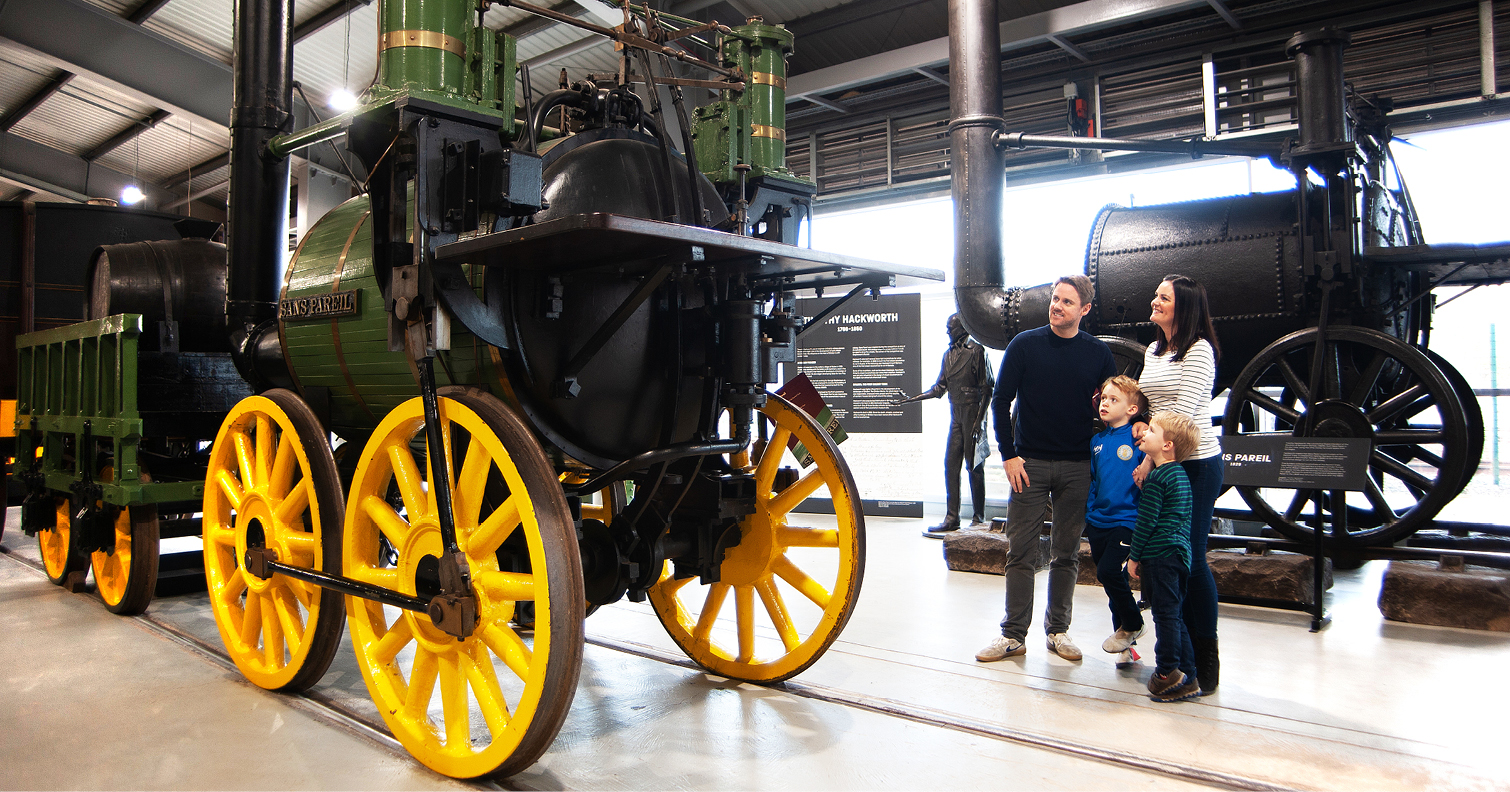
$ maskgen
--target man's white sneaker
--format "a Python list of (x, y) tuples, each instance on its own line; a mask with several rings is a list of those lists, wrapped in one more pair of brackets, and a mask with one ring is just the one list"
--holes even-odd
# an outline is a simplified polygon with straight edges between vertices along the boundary
[(1141, 627), (1134, 631), (1118, 629), (1103, 642), (1102, 649), (1108, 653), (1120, 653), (1125, 651), (1144, 633), (1145, 627)]
[(1067, 660), (1077, 661), (1082, 659), (1082, 654), (1066, 633), (1055, 633), (1047, 636), (1047, 648), (1052, 652)]
[(975, 658), (981, 662), (990, 662), (1002, 660), (1008, 657), (1024, 655), (1026, 651), (1026, 647), (1020, 640), (1008, 638), (1004, 636), (997, 636), (991, 644), (976, 653)]

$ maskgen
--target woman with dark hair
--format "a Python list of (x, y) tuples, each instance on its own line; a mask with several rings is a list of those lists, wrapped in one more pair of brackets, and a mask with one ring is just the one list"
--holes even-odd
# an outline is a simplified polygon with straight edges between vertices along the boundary
[[(1201, 429), (1200, 445), (1182, 464), (1189, 480), (1194, 503), (1190, 533), (1191, 567), (1183, 615), (1196, 656), (1197, 676), (1203, 696), (1215, 690), (1220, 679), (1217, 634), (1217, 590), (1205, 556), (1215, 502), (1222, 486), (1223, 468), (1217, 430), (1212, 423), (1210, 408), (1219, 350), (1206, 291), (1198, 281), (1183, 275), (1169, 275), (1161, 282), (1151, 303), (1151, 320), (1157, 328), (1156, 342), (1147, 349), (1139, 385), (1149, 402), (1151, 413), (1169, 409), (1192, 417)], [(1140, 467), (1136, 476), (1140, 485), (1147, 471)]]

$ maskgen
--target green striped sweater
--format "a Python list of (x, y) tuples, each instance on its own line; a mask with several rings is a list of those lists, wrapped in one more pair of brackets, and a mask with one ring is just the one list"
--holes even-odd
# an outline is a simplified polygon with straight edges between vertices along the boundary
[(1130, 559), (1138, 561), (1169, 556), (1178, 556), (1188, 567), (1190, 563), (1190, 533), (1193, 505), (1191, 490), (1186, 473), (1180, 463), (1170, 462), (1154, 468), (1147, 477), (1138, 504), (1138, 515), (1131, 544)]

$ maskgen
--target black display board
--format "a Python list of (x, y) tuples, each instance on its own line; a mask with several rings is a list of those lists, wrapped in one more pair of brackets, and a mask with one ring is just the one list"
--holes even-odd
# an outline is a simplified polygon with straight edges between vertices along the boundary
[[(892, 401), (921, 391), (921, 305), (919, 294), (883, 295), (875, 300), (863, 295), (846, 303), (817, 326), (808, 328), (798, 339), (797, 368), (808, 377), (848, 433), (921, 433), (922, 425), (921, 411), (892, 405)], [(801, 299), (798, 308), (800, 315), (814, 317), (834, 303), (835, 299)]]
[(1365, 438), (1308, 438), (1280, 435), (1227, 435), (1220, 438), (1224, 463), (1223, 484), (1275, 488), (1360, 491), (1365, 488), (1368, 461), (1373, 443)]

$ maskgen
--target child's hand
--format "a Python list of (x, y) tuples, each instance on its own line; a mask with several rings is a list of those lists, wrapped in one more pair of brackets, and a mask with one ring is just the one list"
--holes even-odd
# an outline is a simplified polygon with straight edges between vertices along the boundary
[(1134, 560), (1129, 560), (1126, 565), (1126, 571), (1131, 578), (1138, 579), (1139, 577), (1138, 572), (1139, 562)]
[(1145, 456), (1144, 460), (1135, 468), (1132, 474), (1135, 483), (1137, 487), (1142, 488), (1148, 475), (1152, 468), (1152, 462), (1151, 458)]

